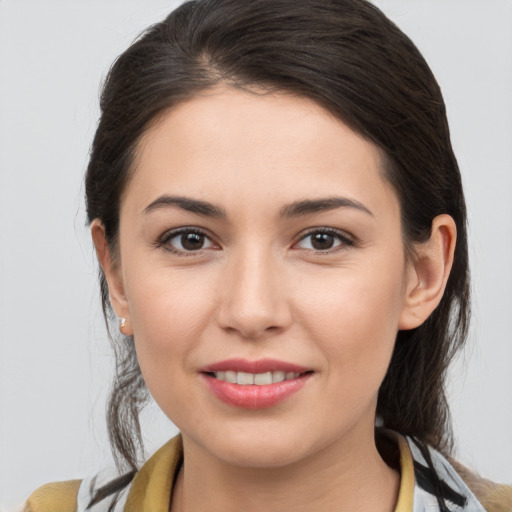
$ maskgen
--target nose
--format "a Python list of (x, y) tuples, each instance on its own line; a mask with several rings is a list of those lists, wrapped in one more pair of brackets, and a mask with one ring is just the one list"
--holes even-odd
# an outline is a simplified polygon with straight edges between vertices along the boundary
[(222, 290), (218, 290), (222, 298), (218, 318), (220, 326), (227, 331), (234, 332), (247, 339), (256, 339), (284, 331), (291, 324), (292, 316), (287, 297), (283, 273), (279, 268), (275, 258), (261, 250), (255, 251), (247, 251), (234, 257), (227, 267), (223, 277)]

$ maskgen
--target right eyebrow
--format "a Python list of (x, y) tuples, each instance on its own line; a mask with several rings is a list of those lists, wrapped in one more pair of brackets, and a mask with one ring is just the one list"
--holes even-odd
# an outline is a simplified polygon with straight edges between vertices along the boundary
[(149, 213), (153, 211), (169, 207), (174, 207), (176, 206), (184, 210), (204, 216), (225, 219), (227, 216), (224, 210), (208, 202), (181, 196), (162, 195), (148, 205), (143, 211), (145, 213)]

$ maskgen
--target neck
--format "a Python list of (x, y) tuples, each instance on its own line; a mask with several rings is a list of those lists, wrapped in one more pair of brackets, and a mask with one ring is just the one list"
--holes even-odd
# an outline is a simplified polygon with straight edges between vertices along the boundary
[(185, 463), (177, 483), (172, 506), (172, 512), (188, 512), (196, 510), (208, 510), (212, 512), (233, 512), (244, 510), (244, 512), (293, 510), (299, 512), (325, 511), (348, 512), (371, 510), (377, 512), (392, 512), (396, 505), (400, 476), (384, 462), (378, 453), (372, 432), (370, 444), (367, 436), (349, 436), (342, 442), (327, 446), (306, 459), (285, 466), (260, 468), (234, 466), (220, 460), (185, 438), (184, 443)]

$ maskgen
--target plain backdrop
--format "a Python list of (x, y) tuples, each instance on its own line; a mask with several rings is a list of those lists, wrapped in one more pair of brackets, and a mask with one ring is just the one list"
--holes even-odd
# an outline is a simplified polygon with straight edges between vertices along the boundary
[[(20, 504), (30, 491), (48, 481), (83, 477), (110, 462), (103, 410), (111, 376), (111, 354), (101, 317), (96, 280), (97, 268), (85, 222), (82, 178), (97, 119), (99, 85), (113, 60), (146, 26), (164, 17), (178, 2), (158, 0), (0, 0), (0, 509), (9, 510)], [(459, 458), (492, 479), (512, 483), (512, 14), (511, 0), (378, 0), (378, 5), (414, 40), (430, 64), (445, 94), (455, 150), (462, 170), (469, 208), (474, 300), (473, 322), (468, 348), (450, 372), (449, 387)], [(175, 429), (154, 406), (143, 415), (149, 453), (175, 433)]]

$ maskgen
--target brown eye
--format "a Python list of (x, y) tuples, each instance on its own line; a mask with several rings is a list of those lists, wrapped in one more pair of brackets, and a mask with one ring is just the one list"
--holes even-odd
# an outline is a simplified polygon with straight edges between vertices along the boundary
[(314, 249), (319, 250), (325, 250), (330, 249), (335, 245), (336, 239), (333, 234), (325, 233), (316, 233), (311, 236), (311, 245)]
[(205, 240), (205, 236), (201, 234), (195, 233), (188, 233), (180, 235), (180, 240), (182, 247), (186, 250), (192, 251), (202, 249), (204, 245)]
[(188, 230), (179, 232), (170, 233), (162, 243), (174, 252), (180, 253), (181, 252), (192, 252), (210, 248), (215, 246), (208, 236), (201, 232), (192, 230)]
[(322, 230), (312, 231), (301, 239), (296, 246), (301, 249), (311, 250), (321, 252), (326, 252), (344, 246), (350, 246), (354, 243), (348, 238), (342, 234), (335, 231), (328, 229)]

